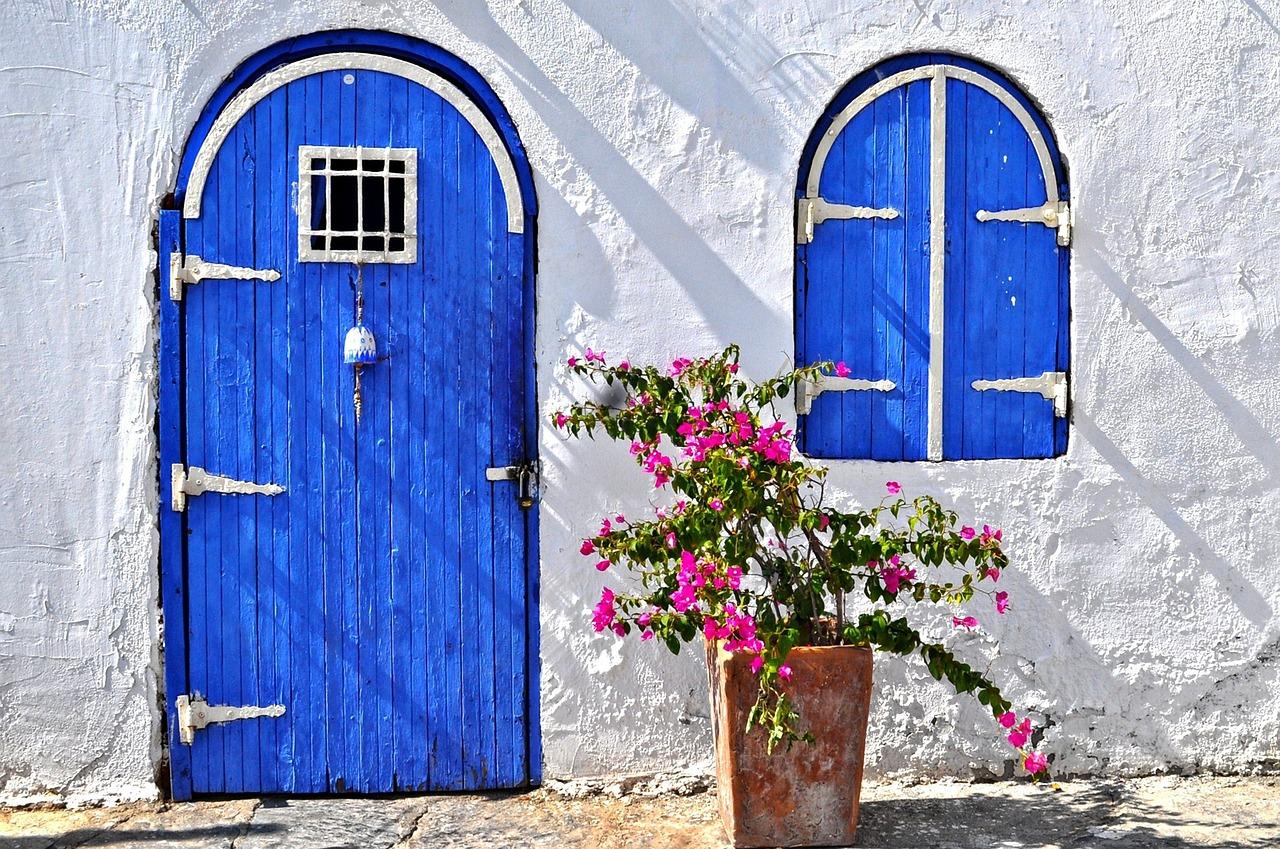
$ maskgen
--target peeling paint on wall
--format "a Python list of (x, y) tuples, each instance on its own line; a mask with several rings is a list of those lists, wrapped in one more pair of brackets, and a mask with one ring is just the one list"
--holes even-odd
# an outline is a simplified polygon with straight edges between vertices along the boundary
[[(837, 463), (832, 483), (850, 498), (873, 497), (888, 476), (1007, 530), (1015, 610), (994, 628), (1002, 643), (992, 670), (1016, 702), (1047, 716), (1059, 770), (1132, 774), (1173, 769), (1251, 771), (1280, 763), (1280, 398), (1273, 386), (1280, 318), (1280, 158), (1279, 15), (1260, 3), (1015, 0), (740, 1), (448, 0), (354, 4), (337, 0), (19, 0), (0, 9), (0, 344), (7, 375), (0, 416), (0, 801), (155, 797), (159, 758), (154, 266), (150, 235), (159, 199), (172, 188), (176, 159), (204, 101), (241, 59), (287, 36), (339, 26), (397, 30), (446, 47), (480, 70), (512, 112), (536, 171), (540, 205), (538, 349), (542, 409), (550, 411), (583, 391), (558, 365), (566, 350), (591, 344), (640, 362), (745, 342), (748, 371), (770, 375), (792, 355), (792, 191), (802, 142), (828, 101), (853, 74), (896, 52), (946, 49), (992, 63), (1026, 88), (1050, 119), (1068, 162), (1077, 226), (1073, 251), (1073, 430), (1069, 455), (1058, 460), (896, 465)], [(696, 659), (594, 636), (586, 615), (601, 580), (575, 553), (604, 510), (633, 509), (650, 496), (622, 449), (567, 442), (543, 429), (543, 734), (548, 777), (644, 772), (709, 762), (705, 678)], [(1007, 751), (979, 706), (950, 698), (919, 667), (880, 661), (868, 745), (870, 775), (1002, 775)], [(981, 635), (950, 635), (960, 653)]]

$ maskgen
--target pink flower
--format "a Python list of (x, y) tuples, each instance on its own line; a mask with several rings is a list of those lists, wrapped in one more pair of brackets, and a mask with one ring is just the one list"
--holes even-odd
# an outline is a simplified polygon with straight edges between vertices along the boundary
[(820, 514), (818, 522), (818, 529), (824, 531), (828, 528), (829, 524), (829, 517), (825, 514)]
[(554, 419), (556, 427), (562, 428), (566, 425), (568, 418), (564, 412), (557, 412)]
[(972, 540), (976, 533), (973, 527), (963, 526), (960, 532), (961, 537), (966, 540)]
[(1017, 722), (1016, 714), (1012, 711), (1007, 711), (998, 718), (999, 725), (1007, 729), (1012, 728)]
[(588, 362), (597, 362), (601, 364), (605, 363), (604, 354), (606, 352), (594, 352), (589, 346), (585, 352), (585, 357)]
[(674, 532), (668, 532), (665, 537), (665, 544), (668, 549), (675, 549), (677, 545), (677, 539)]
[[(629, 371), (631, 367), (629, 361), (623, 359), (618, 366), (618, 370), (624, 372)], [(652, 635), (650, 632), (650, 638)]]
[(843, 378), (848, 376), (851, 372), (851, 371), (844, 361), (838, 361), (835, 366), (835, 372), (836, 376)]
[(568, 358), (567, 363), (568, 367), (576, 367), (579, 361), (577, 357), (573, 356)]
[(730, 363), (727, 368), (728, 372), (732, 374), (736, 374), (739, 369), (739, 363)]
[(724, 509), (724, 505), (722, 500), (717, 498), (713, 498), (708, 504), (709, 508), (715, 511), (720, 511)]
[(595, 545), (591, 539), (584, 540), (580, 549), (580, 553), (584, 556), (589, 556), (595, 552)]
[(953, 616), (952, 619), (954, 627), (963, 628), (971, 630), (978, 626), (978, 620), (972, 616), (966, 616), (962, 618)]
[(1023, 763), (1024, 767), (1030, 774), (1034, 775), (1047, 770), (1048, 764), (1046, 756), (1041, 753), (1032, 751), (1025, 756)]
[(1004, 591), (998, 591), (995, 596), (995, 603), (996, 609), (999, 614), (1004, 614), (1007, 610), (1009, 606), (1008, 597), (1008, 593)]
[(789, 680), (792, 676), (792, 670), (789, 666), (784, 664), (779, 667), (778, 672), (779, 677), (784, 680)]
[(734, 566), (729, 566), (726, 571), (726, 576), (727, 582), (730, 588), (736, 590), (740, 588), (741, 580), (743, 573), (742, 567)]
[(596, 563), (595, 567), (597, 570), (602, 572), (607, 570), (610, 565), (610, 560), (604, 559)]
[(759, 674), (763, 666), (764, 661), (762, 656), (758, 655), (751, 660), (750, 666), (752, 673)]
[(655, 633), (651, 630), (644, 630), (641, 635), (642, 641), (647, 641), (653, 639)]
[(984, 577), (988, 577), (994, 582), (998, 582), (1002, 571), (996, 567), (987, 567), (984, 574)]
[(677, 358), (672, 364), (669, 374), (672, 377), (678, 377), (692, 364), (692, 360), (685, 358)]
[(612, 529), (612, 524), (609, 518), (605, 517), (602, 521), (598, 536), (606, 536), (610, 534)]
[(1008, 738), (1009, 743), (1015, 748), (1022, 748), (1028, 741), (1031, 731), (1030, 719), (1024, 718), (1022, 722), (1009, 733)]
[(901, 487), (899, 483), (895, 481), (888, 481), (886, 484), (886, 488), (889, 494), (897, 494), (901, 492)]
[(613, 627), (616, 616), (616, 611), (614, 605), (614, 593), (607, 587), (602, 590), (600, 599), (593, 611), (593, 625), (597, 633)]

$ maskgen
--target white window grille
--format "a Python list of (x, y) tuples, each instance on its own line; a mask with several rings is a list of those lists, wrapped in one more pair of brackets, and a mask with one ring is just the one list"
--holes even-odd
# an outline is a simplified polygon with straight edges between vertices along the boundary
[(304, 145), (299, 147), (298, 216), (299, 262), (335, 262), (412, 264), (417, 260), (417, 150), (410, 148), (337, 147)]

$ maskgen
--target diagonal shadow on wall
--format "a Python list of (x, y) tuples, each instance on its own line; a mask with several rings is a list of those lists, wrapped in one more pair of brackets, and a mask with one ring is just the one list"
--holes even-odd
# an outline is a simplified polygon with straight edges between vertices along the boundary
[[(672, 206), (664, 196), (650, 184), (507, 33), (483, 5), (456, 1), (440, 4), (440, 9), (463, 33), (485, 44), (510, 67), (515, 84), (521, 88), (536, 112), (591, 177), (642, 242), (709, 316), (723, 315), (726, 305), (732, 305), (732, 326), (721, 325), (725, 333), (775, 324), (778, 317)], [(716, 86), (713, 80), (703, 80), (700, 85)], [(728, 73), (722, 66), (717, 73)]]

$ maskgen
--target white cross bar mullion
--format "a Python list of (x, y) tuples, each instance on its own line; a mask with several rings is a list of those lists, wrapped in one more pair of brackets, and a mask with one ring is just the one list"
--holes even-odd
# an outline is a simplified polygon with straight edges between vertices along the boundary
[(927, 459), (939, 462), (943, 457), (943, 391), (945, 247), (946, 113), (946, 74), (940, 65), (933, 70), (931, 81), (930, 144), (930, 216), (929, 331), (930, 337), (929, 358)]

